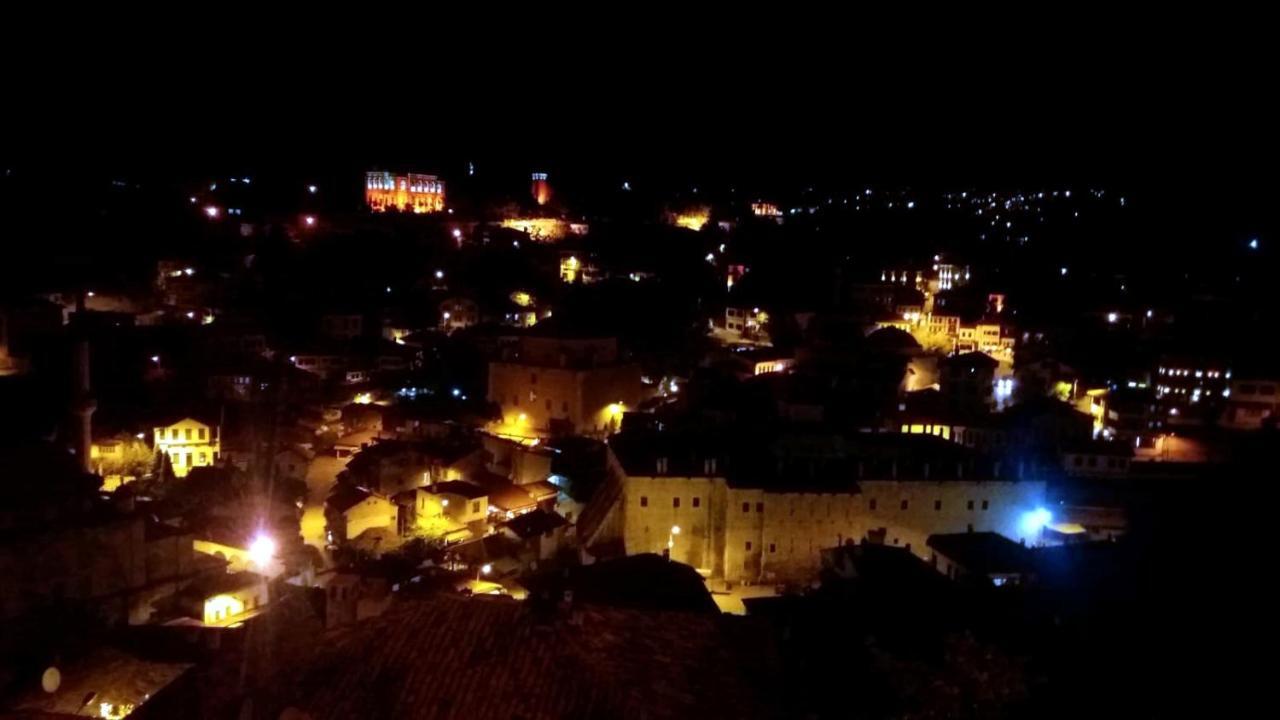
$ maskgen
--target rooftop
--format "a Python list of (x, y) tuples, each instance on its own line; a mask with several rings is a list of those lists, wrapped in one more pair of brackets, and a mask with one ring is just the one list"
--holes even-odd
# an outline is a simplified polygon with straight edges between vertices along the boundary
[(973, 573), (981, 575), (1023, 573), (1031, 569), (1031, 554), (1026, 547), (997, 533), (989, 532), (975, 532), (931, 535), (927, 541), (927, 546)]
[(436, 494), (449, 494), (456, 495), (470, 499), (477, 499), (485, 497), (488, 493), (485, 489), (473, 483), (464, 481), (446, 481), (427, 488), (432, 492)]
[(505, 598), (441, 596), (403, 601), (378, 618), (334, 636), (301, 671), (291, 693), (313, 720), (394, 717), (403, 719), (447, 717), (488, 718), (632, 718), (775, 717), (779, 709), (769, 681), (778, 671), (777, 656), (766, 633), (752, 621), (694, 613), (641, 611), (587, 606), (569, 616), (544, 613)]
[(522, 539), (530, 539), (549, 532), (566, 525), (567, 521), (557, 513), (549, 512), (539, 509), (534, 509), (503, 524)]

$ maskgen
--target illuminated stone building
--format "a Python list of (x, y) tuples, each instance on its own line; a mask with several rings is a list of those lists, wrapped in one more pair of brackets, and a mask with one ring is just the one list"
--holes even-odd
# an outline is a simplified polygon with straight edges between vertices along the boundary
[[(821, 562), (821, 549), (866, 540), (905, 548), (927, 560), (927, 538), (938, 533), (995, 532), (1028, 545), (1040, 542), (1046, 483), (1027, 471), (988, 463), (936, 437), (882, 435), (870, 438), (867, 447), (847, 447), (833, 458), (804, 458), (792, 463), (781, 456), (765, 463), (733, 463), (733, 454), (678, 449), (650, 439), (635, 444), (618, 435), (610, 444), (613, 479), (596, 494), (607, 507), (588, 507), (579, 523), (579, 536), (585, 546), (621, 539), (627, 554), (662, 553), (727, 582), (805, 582), (815, 577)], [(900, 446), (896, 453), (875, 446), (887, 440)]]
[(500, 435), (516, 437), (544, 437), (569, 434), (602, 436), (618, 429), (623, 412), (636, 406), (645, 396), (639, 366), (620, 357), (616, 339), (608, 337), (564, 337), (522, 336), (518, 344), (489, 366), (489, 400), (500, 405), (503, 421), (496, 430)]
[(780, 221), (782, 214), (781, 210), (774, 203), (762, 201), (756, 201), (751, 204), (751, 208), (752, 214), (758, 217), (762, 217), (776, 219)]
[(415, 173), (399, 175), (384, 171), (371, 171), (366, 174), (366, 188), (365, 193), (366, 203), (371, 210), (377, 212), (395, 210), (418, 214), (444, 211), (445, 183), (435, 176)]

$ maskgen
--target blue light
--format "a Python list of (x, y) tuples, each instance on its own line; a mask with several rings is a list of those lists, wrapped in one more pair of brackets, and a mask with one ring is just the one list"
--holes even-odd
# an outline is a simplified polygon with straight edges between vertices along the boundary
[(461, 396), (461, 392), (460, 389), (455, 387), (456, 388), (453, 388), (451, 392), (452, 396), (456, 398)]
[(1024, 534), (1029, 535), (1033, 535), (1038, 533), (1052, 521), (1052, 513), (1043, 507), (1039, 507), (1031, 511), (1024, 513), (1021, 520), (1021, 528)]
[(1249, 248), (1255, 250), (1259, 248), (1259, 242), (1257, 238), (1254, 238), (1249, 241)]

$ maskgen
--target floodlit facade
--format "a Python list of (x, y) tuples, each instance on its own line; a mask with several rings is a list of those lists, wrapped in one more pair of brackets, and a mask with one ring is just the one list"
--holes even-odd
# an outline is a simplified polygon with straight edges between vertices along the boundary
[(581, 338), (565, 339), (524, 337), (519, 348), (502, 361), (492, 362), (489, 369), (489, 400), (500, 405), (503, 421), (495, 431), (506, 437), (543, 437), (573, 433), (600, 436), (618, 430), (623, 412), (636, 406), (645, 394), (638, 365), (620, 360), (615, 338)]
[(628, 554), (669, 552), (674, 560), (710, 571), (711, 576), (734, 582), (802, 581), (813, 577), (820, 565), (820, 549), (875, 537), (887, 545), (905, 547), (925, 560), (928, 556), (927, 539), (932, 534), (992, 531), (1018, 541), (1037, 542), (1040, 530), (1025, 520), (1044, 504), (1044, 481), (945, 478), (858, 479), (842, 491), (811, 492), (735, 487), (717, 474), (683, 477), (654, 474), (625, 477), (621, 503), (622, 536)]
[(218, 428), (206, 424), (191, 418), (186, 418), (171, 425), (154, 428), (155, 450), (167, 454), (176, 477), (184, 477), (195, 467), (214, 466), (219, 459), (221, 451)]
[(436, 176), (414, 173), (399, 175), (384, 171), (371, 171), (366, 174), (366, 204), (373, 212), (384, 212), (391, 210), (419, 214), (439, 212), (445, 210), (445, 183)]

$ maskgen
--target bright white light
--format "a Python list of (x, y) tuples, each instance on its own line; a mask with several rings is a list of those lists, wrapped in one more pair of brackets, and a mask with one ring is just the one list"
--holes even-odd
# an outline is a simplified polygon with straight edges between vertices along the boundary
[(481, 566), (480, 570), (483, 575), (489, 575), (492, 571), (492, 566), (490, 563), (486, 563)]
[(1146, 317), (1148, 318), (1152, 318), (1153, 316), (1153, 310), (1147, 310), (1146, 313)]
[(215, 206), (206, 206), (204, 210), (205, 214), (211, 218), (215, 218), (219, 216), (220, 210)]
[(262, 567), (269, 563), (274, 556), (276, 551), (276, 543), (270, 537), (263, 535), (258, 535), (251, 543), (249, 549), (249, 555), (252, 562), (259, 567)]
[(442, 507), (448, 507), (449, 503), (448, 499), (442, 499), (441, 502)]
[(714, 253), (709, 253), (705, 256), (705, 260), (710, 263), (713, 263), (715, 259)]
[(145, 433), (137, 433), (135, 437), (140, 440), (145, 439)]
[(671, 534), (674, 535), (678, 535), (681, 533), (681, 529), (678, 525), (674, 525), (671, 529)]
[(1259, 242), (1257, 238), (1252, 238), (1248, 244), (1250, 249), (1256, 250), (1259, 246)]
[(187, 276), (192, 276), (194, 273), (194, 269), (190, 267), (186, 267), (183, 271)]
[(1118, 321), (1118, 313), (1114, 312), (1109, 312), (1107, 315), (1107, 321), (1113, 324)]
[(1066, 276), (1068, 272), (1068, 268), (1066, 267), (1061, 267), (1060, 270), (1060, 275), (1062, 276)]
[(195, 315), (194, 311), (189, 311), (185, 314), (187, 318), (192, 319), (196, 316)]
[(317, 193), (318, 189), (316, 185), (309, 185), (308, 188), (309, 193), (313, 194)]
[(452, 396), (456, 398), (460, 396), (461, 392), (459, 388), (453, 388), (451, 391)]
[(913, 209), (915, 205), (914, 201), (908, 201), (906, 205), (907, 209)]
[(445, 273), (441, 270), (437, 270), (436, 272), (435, 270), (435, 278), (438, 280), (443, 278)]
[(309, 215), (304, 216), (304, 223), (309, 227), (314, 226), (316, 222), (316, 217)]
[(447, 311), (443, 313), (443, 317), (446, 321), (447, 320), (451, 318), (451, 313)]
[(456, 239), (460, 239), (462, 236), (462, 231), (456, 227), (452, 232), (453, 237)]
[(157, 355), (153, 355), (150, 359), (153, 363), (159, 363), (160, 359), (161, 358)]
[(189, 200), (191, 204), (195, 204), (197, 202), (197, 198), (194, 196), (190, 196)]
[(1052, 521), (1052, 513), (1048, 510), (1041, 507), (1026, 513), (1022, 516), (1021, 523), (1021, 528), (1026, 535), (1033, 535), (1039, 532)]

